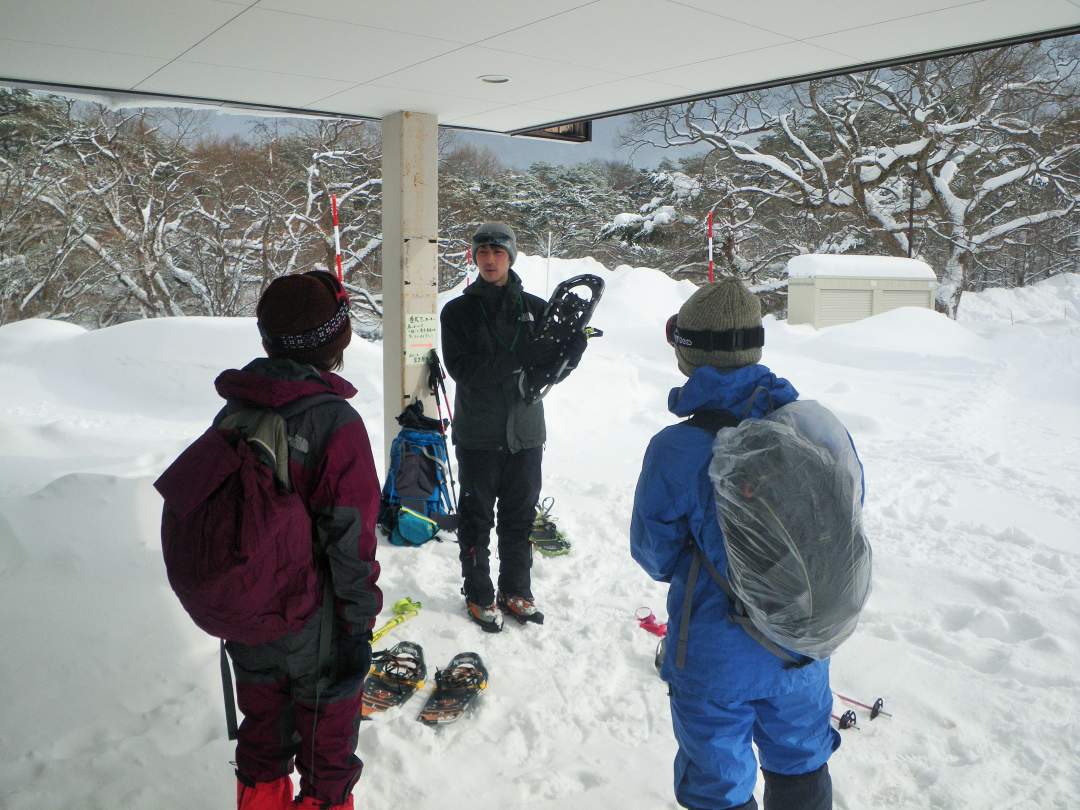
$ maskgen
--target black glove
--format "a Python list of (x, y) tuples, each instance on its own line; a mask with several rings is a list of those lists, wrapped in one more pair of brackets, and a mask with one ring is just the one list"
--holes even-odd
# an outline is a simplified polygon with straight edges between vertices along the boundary
[(534, 368), (553, 364), (559, 357), (561, 353), (558, 345), (547, 341), (532, 340), (520, 348), (517, 353), (518, 358), (525, 368)]
[(587, 346), (588, 340), (584, 332), (579, 331), (574, 333), (570, 339), (567, 352), (570, 359), (569, 366), (576, 366), (580, 360)]
[(343, 634), (339, 639), (337, 644), (335, 669), (339, 680), (361, 680), (367, 675), (370, 668), (372, 651), (370, 642), (371, 636), (370, 630), (355, 634)]

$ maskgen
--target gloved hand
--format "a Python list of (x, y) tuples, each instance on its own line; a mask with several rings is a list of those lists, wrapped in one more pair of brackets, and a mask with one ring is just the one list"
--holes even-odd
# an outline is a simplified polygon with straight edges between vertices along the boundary
[(576, 332), (569, 339), (565, 345), (565, 353), (555, 351), (553, 359), (549, 362), (530, 367), (529, 378), (539, 384), (549, 384), (558, 382), (565, 378), (578, 365), (587, 345), (587, 336), (582, 332)]
[(518, 358), (525, 368), (534, 368), (553, 364), (559, 357), (561, 353), (558, 345), (547, 341), (531, 340), (516, 351)]
[(576, 366), (580, 360), (587, 346), (588, 340), (584, 332), (578, 331), (573, 334), (568, 344), (567, 352), (570, 359), (569, 366)]
[(367, 675), (370, 668), (372, 651), (370, 642), (371, 634), (369, 630), (356, 634), (343, 634), (337, 641), (335, 669), (339, 680), (349, 680), (354, 679), (361, 680)]

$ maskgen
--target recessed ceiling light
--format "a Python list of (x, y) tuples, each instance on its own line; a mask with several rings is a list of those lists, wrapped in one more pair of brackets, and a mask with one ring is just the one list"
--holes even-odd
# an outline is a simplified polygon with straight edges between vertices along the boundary
[(476, 77), (482, 82), (494, 84), (502, 84), (510, 82), (510, 77), (505, 75), (493, 74), (487, 74)]

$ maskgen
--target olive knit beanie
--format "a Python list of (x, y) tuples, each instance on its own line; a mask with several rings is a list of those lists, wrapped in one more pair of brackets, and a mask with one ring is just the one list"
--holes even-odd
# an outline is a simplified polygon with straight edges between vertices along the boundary
[[(681, 329), (719, 331), (762, 327), (760, 300), (735, 277), (725, 277), (700, 288), (681, 306), (677, 316), (677, 327)], [(730, 351), (697, 349), (676, 345), (675, 352), (679, 369), (688, 377), (700, 366), (711, 366), (723, 369), (751, 365), (759, 362), (762, 355), (761, 346)]]
[(516, 234), (508, 224), (500, 222), (488, 222), (481, 225), (472, 236), (472, 247), (474, 259), (479, 248), (484, 245), (489, 245), (502, 248), (509, 254), (511, 267), (516, 260), (517, 252)]

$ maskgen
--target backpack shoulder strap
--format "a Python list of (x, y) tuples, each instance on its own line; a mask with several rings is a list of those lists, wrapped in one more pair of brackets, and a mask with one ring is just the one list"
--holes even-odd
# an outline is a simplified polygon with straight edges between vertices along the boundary
[(697, 428), (714, 435), (721, 429), (725, 427), (737, 427), (741, 420), (729, 411), (716, 409), (703, 409), (695, 412), (689, 419), (685, 420), (683, 424)]
[(794, 656), (766, 637), (751, 621), (742, 602), (735, 593), (728, 582), (698, 547), (694, 543), (692, 550), (694, 557), (688, 579), (687, 596), (684, 605), (676, 658), (676, 666), (684, 666), (688, 633), (689, 616), (692, 594), (691, 582), (696, 583), (699, 568), (703, 566), (710, 576), (732, 603), (731, 620), (743, 628), (751, 637), (768, 651), (785, 662), (785, 669), (799, 668), (813, 662), (813, 659)]
[[(331, 647), (332, 631), (335, 615), (335, 605), (333, 585), (325, 550), (315, 547), (316, 565), (321, 569), (323, 584), (323, 597), (320, 609), (320, 627), (316, 668), (315, 701), (318, 706), (320, 695), (332, 683), (333, 673), (332, 669), (333, 655)], [(284, 421), (324, 403), (345, 401), (342, 397), (336, 394), (327, 392), (300, 398), (274, 410), (281, 417), (284, 433)], [(287, 443), (284, 455), (286, 466), (288, 460)]]
[(290, 418), (326, 402), (343, 401), (339, 395), (326, 393), (303, 397), (278, 408), (269, 408), (241, 402), (227, 407), (216, 426), (223, 430), (238, 430), (274, 471), (275, 478), (285, 491), (292, 491), (288, 469), (288, 439), (285, 421)]

